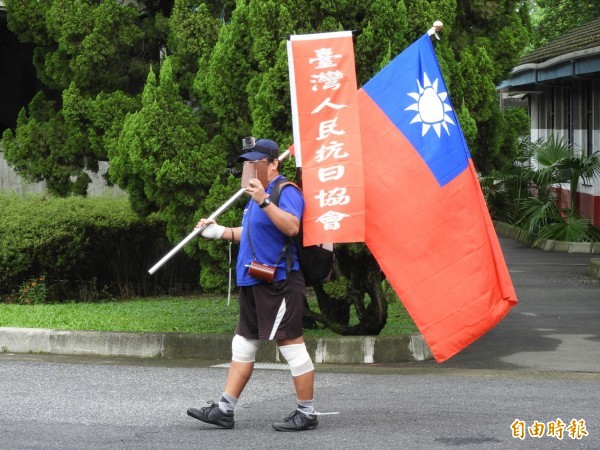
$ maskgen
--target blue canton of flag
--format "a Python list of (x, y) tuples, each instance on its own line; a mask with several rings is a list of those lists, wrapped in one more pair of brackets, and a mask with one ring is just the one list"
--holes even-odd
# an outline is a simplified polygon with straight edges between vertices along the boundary
[(426, 34), (399, 55), (370, 81), (363, 86), (364, 90), (391, 120), (398, 129), (411, 143), (430, 169), (440, 186), (444, 186), (467, 168), (470, 155), (453, 109), (450, 103), (446, 87), (434, 51), (430, 37)]

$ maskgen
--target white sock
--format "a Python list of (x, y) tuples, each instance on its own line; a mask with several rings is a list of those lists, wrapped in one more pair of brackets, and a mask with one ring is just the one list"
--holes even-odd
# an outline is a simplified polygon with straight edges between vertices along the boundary
[(237, 403), (238, 399), (225, 393), (223, 393), (221, 398), (219, 402), (219, 408), (223, 413), (233, 412)]
[(298, 400), (298, 405), (297, 410), (306, 415), (313, 415), (315, 414), (314, 403), (314, 399), (310, 400)]

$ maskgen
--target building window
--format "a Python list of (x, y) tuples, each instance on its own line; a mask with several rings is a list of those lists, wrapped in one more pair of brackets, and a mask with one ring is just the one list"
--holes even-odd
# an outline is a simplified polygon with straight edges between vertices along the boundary
[(574, 121), (573, 114), (574, 88), (572, 87), (566, 89), (566, 94), (564, 99), (566, 108), (566, 117), (567, 122), (566, 124), (567, 138), (567, 142), (571, 147), (573, 144), (573, 133)]
[(593, 153), (593, 147), (594, 141), (593, 137), (594, 133), (594, 127), (593, 102), (592, 98), (594, 94), (591, 83), (586, 83), (585, 87), (586, 93), (585, 97), (587, 105), (586, 110), (586, 156), (591, 156)]
[(548, 128), (553, 132), (555, 131), (555, 119), (556, 109), (555, 94), (555, 90), (553, 87), (550, 91), (550, 123)]

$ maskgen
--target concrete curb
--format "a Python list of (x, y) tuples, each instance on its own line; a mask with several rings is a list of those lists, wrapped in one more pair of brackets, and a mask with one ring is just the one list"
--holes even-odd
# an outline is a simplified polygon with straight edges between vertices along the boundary
[[(45, 353), (65, 355), (109, 356), (143, 358), (208, 360), (212, 361), (229, 360), (231, 351), (231, 334), (146, 333), (81, 331), (0, 327), (0, 351), (18, 353)], [(432, 353), (420, 334), (413, 335), (377, 337), (373, 336), (305, 338), (307, 348), (316, 364), (365, 364), (419, 361), (433, 359)], [(257, 362), (282, 362), (274, 341), (270, 341), (261, 345), (257, 354)]]
[[(600, 254), (600, 242), (574, 242), (551, 240), (543, 240), (535, 247), (544, 251), (566, 253)], [(497, 233), (502, 236), (516, 240), (526, 245), (528, 245), (526, 241), (518, 236), (519, 229), (516, 227), (507, 223), (501, 222), (494, 222), (494, 226)]]

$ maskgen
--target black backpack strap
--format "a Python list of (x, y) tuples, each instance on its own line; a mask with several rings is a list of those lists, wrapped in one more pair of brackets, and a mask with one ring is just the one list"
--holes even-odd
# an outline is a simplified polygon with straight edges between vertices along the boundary
[[(288, 186), (293, 186), (301, 192), (301, 188), (293, 182), (288, 180), (284, 177), (283, 177), (276, 181), (269, 195), (270, 201), (279, 207), (279, 200), (281, 195), (281, 191)], [(293, 251), (294, 245), (298, 245), (294, 237), (290, 237), (287, 246), (286, 265), (288, 274), (290, 272), (293, 262)], [(299, 232), (298, 236), (302, 235)]]
[(301, 188), (293, 182), (283, 177), (276, 181), (269, 195), (269, 200), (275, 204), (275, 205), (279, 206), (279, 200), (281, 195), (281, 191), (287, 186), (293, 186), (301, 192)]

